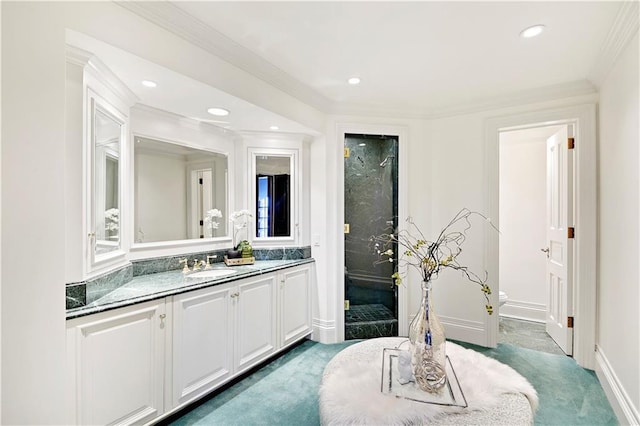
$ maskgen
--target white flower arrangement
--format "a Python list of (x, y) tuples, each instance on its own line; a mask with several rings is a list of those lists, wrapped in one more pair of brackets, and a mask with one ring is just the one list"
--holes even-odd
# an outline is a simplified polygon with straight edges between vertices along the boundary
[(119, 209), (115, 208), (110, 208), (105, 211), (105, 230), (112, 232), (117, 232), (119, 229)]
[(211, 237), (214, 237), (215, 232), (219, 227), (219, 222), (215, 219), (224, 217), (222, 213), (219, 209), (212, 209), (207, 211), (204, 220), (204, 224), (210, 228), (211, 232)]
[[(234, 237), (233, 242), (235, 248), (236, 244), (237, 236), (238, 232), (243, 229), (248, 228), (248, 218), (253, 217), (253, 215), (251, 211), (247, 209), (244, 209), (231, 213), (230, 218), (231, 221), (234, 222)], [(247, 231), (247, 240), (248, 238), (248, 229)]]

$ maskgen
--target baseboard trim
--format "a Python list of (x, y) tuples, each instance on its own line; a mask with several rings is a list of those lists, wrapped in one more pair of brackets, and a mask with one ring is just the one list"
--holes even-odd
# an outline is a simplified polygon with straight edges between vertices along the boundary
[(638, 410), (634, 405), (609, 362), (601, 347), (596, 345), (595, 357), (596, 363), (596, 367), (595, 372), (616, 415), (620, 424), (640, 425), (640, 414)]
[(446, 338), (470, 343), (482, 346), (486, 346), (486, 335), (485, 324), (481, 322), (471, 321), (461, 319), (452, 317), (448, 317), (439, 315), (441, 322), (445, 328)]
[(525, 321), (543, 324), (546, 324), (546, 321), (542, 320), (536, 320), (520, 316), (501, 313), (499, 315), (500, 317), (512, 319)]
[(327, 344), (334, 343), (338, 342), (337, 338), (337, 334), (336, 323), (334, 320), (326, 320), (315, 318), (312, 321), (313, 332), (311, 338), (312, 340)]
[(503, 306), (499, 307), (499, 313), (501, 316), (537, 322), (546, 322), (546, 306), (543, 304), (534, 303), (512, 300), (508, 300)]

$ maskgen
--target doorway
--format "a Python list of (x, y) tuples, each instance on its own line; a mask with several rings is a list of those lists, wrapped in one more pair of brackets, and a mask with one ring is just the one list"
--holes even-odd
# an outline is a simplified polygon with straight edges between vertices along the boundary
[[(511, 114), (488, 119), (485, 128), (485, 177), (487, 184), (487, 209), (490, 217), (499, 217), (499, 135), (502, 131), (538, 127), (542, 124), (547, 125), (569, 123), (574, 125), (575, 148), (573, 155), (575, 163), (574, 173), (575, 209), (574, 213), (576, 236), (574, 241), (573, 294), (573, 357), (580, 366), (590, 369), (596, 369), (595, 351), (596, 337), (596, 232), (597, 226), (596, 209), (596, 151), (596, 103), (585, 103), (577, 105), (558, 106), (554, 108)], [(488, 234), (486, 246), (489, 254), (486, 260), (486, 268), (490, 276), (499, 277), (499, 236)], [(498, 317), (494, 315), (486, 318), (486, 345), (492, 347), (497, 345), (499, 328)], [(494, 306), (498, 306), (498, 295), (494, 294), (491, 299)]]
[(344, 207), (345, 227), (344, 232), (345, 332), (345, 339), (357, 339), (392, 336), (398, 336), (398, 312), (397, 289), (391, 276), (394, 272), (395, 263), (376, 263), (377, 254), (372, 251), (370, 244), (370, 236), (393, 232), (398, 226), (398, 136), (351, 134), (345, 134), (344, 177)]
[[(512, 320), (522, 320), (543, 325), (539, 332), (552, 338), (564, 353), (572, 355), (573, 331), (566, 321), (572, 314), (572, 291), (573, 279), (571, 267), (573, 260), (572, 243), (566, 232), (573, 223), (572, 159), (568, 147), (569, 135), (573, 135), (573, 125), (569, 124), (531, 126), (524, 129), (501, 131), (499, 135), (499, 220), (501, 232), (499, 250), (500, 312), (500, 336), (533, 327), (507, 327), (511, 323), (523, 326), (527, 323)], [(528, 339), (524, 331), (517, 339)]]

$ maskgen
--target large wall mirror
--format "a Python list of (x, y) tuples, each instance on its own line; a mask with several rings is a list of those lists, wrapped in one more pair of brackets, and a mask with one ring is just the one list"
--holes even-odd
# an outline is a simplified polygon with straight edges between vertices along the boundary
[(139, 244), (224, 237), (228, 236), (228, 160), (226, 155), (185, 146), (181, 144), (134, 135), (134, 243)]
[(121, 240), (120, 223), (120, 212), (121, 208), (120, 195), (121, 146), (123, 122), (119, 119), (102, 108), (98, 105), (94, 105), (93, 124), (93, 138), (94, 204), (95, 259), (105, 254), (119, 249)]
[(294, 219), (293, 215), (295, 198), (292, 186), (294, 181), (295, 157), (294, 153), (258, 152), (254, 152), (252, 158), (254, 184), (253, 188), (254, 198), (255, 224), (255, 235), (256, 240), (278, 238), (289, 239), (293, 237)]

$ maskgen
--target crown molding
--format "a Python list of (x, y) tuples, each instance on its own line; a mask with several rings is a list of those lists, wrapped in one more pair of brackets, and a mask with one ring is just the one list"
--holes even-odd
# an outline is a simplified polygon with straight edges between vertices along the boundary
[(151, 22), (216, 56), (253, 76), (262, 80), (304, 103), (322, 112), (327, 112), (331, 104), (330, 100), (302, 83), (249, 49), (234, 41), (220, 32), (189, 14), (177, 6), (167, 1), (116, 1), (117, 4)]
[[(598, 79), (583, 80), (517, 92), (512, 95), (477, 100), (455, 105), (447, 105), (430, 108), (420, 107), (372, 107), (372, 105), (348, 103), (330, 100), (248, 49), (167, 1), (140, 2), (134, 1), (117, 1), (117, 4), (233, 65), (325, 114), (380, 117), (393, 117), (407, 119), (430, 119), (475, 113), (527, 104), (557, 100), (563, 98), (591, 95), (597, 96), (597, 87), (592, 83)], [(601, 72), (606, 73), (638, 27), (638, 1), (629, 1), (622, 4), (601, 55), (607, 58), (597, 62), (608, 63)], [(615, 49), (615, 55), (610, 52)]]
[(86, 66), (94, 55), (90, 52), (67, 44), (66, 47), (66, 59), (67, 63), (68, 63), (82, 67)]
[(239, 137), (239, 133), (233, 130), (224, 128), (208, 122), (206, 121), (184, 116), (171, 112), (140, 103), (136, 103), (132, 108), (132, 114), (136, 111), (158, 118), (159, 117), (172, 123), (176, 123), (180, 125), (193, 130), (202, 131), (225, 138), (235, 139)]
[(87, 57), (88, 52), (72, 46), (67, 46), (67, 61), (72, 63), (81, 64), (83, 60), (87, 60), (84, 70), (91, 73), (128, 106), (131, 106), (137, 102), (139, 102), (139, 98), (119, 78), (113, 71), (97, 57), (92, 54), (90, 57)]
[(374, 116), (416, 119), (435, 119), (461, 115), (479, 113), (503, 108), (516, 107), (525, 104), (532, 104), (582, 96), (597, 95), (597, 88), (590, 82), (585, 80), (571, 82), (522, 91), (512, 95), (485, 99), (462, 104), (430, 108), (372, 108), (364, 105), (346, 104), (335, 104), (330, 113), (337, 115)]
[(596, 61), (588, 76), (589, 80), (599, 87), (603, 82), (615, 64), (618, 58), (632, 38), (637, 32), (640, 25), (640, 6), (638, 1), (625, 1), (621, 5), (611, 28), (601, 47)]

